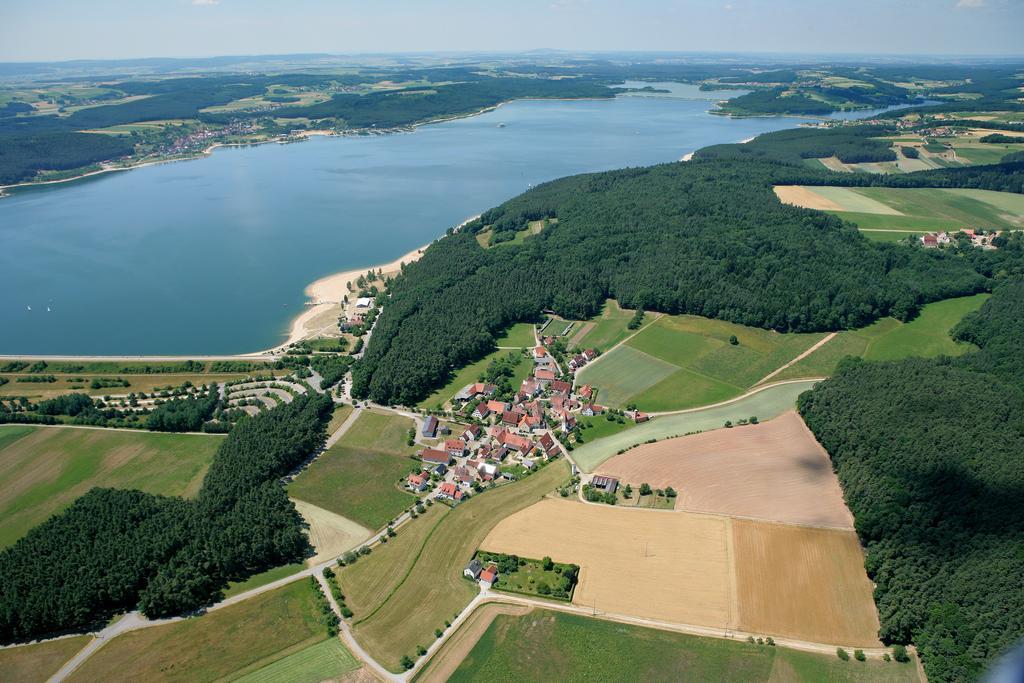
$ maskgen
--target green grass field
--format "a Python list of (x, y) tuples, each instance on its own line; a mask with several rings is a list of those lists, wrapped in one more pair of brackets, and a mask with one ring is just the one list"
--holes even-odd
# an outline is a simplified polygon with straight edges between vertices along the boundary
[(149, 493), (189, 497), (197, 493), (222, 436), (151, 433), (64, 427), (29, 427), (18, 425), (0, 425), (0, 496), (0, 547), (9, 546), (35, 526), (67, 507), (77, 498), (96, 486), (140, 489)]
[(231, 678), (260, 670), (275, 662), (327, 639), (309, 580), (301, 580), (278, 589), (202, 616), (173, 623), (125, 633), (113, 639), (91, 657), (70, 677), (70, 681), (210, 681)]
[[(823, 334), (783, 334), (695, 316), (662, 316), (627, 341), (578, 373), (578, 382), (591, 384), (599, 389), (598, 403), (618, 408), (634, 402), (643, 411), (662, 411), (683, 409), (719, 402), (739, 395), (774, 370), (797, 356), (822, 338)], [(739, 343), (735, 346), (728, 342), (735, 335)]]
[(914, 664), (886, 663), (880, 660), (843, 662), (833, 655), (820, 655), (733, 640), (706, 638), (622, 624), (548, 610), (539, 609), (522, 616), (498, 615), (449, 680), (453, 683), (503, 681), (627, 681), (760, 681), (776, 683), (832, 681), (854, 683), (910, 683), (919, 680)]
[[(383, 586), (365, 581), (348, 581), (344, 570), (339, 577), (342, 588), (366, 613), (356, 617), (354, 633), (359, 642), (374, 658), (393, 671), (400, 671), (400, 660), (403, 655), (414, 657), (417, 645), (428, 646), (434, 639), (434, 631), (466, 606), (477, 592), (477, 587), (462, 576), (463, 565), (470, 559), (490, 530), (502, 519), (534, 503), (569, 479), (569, 469), (565, 460), (557, 460), (518, 482), (476, 495), (447, 512), (431, 514), (436, 523), (430, 530), (421, 528), (414, 540), (424, 539), (418, 545), (405, 543), (397, 548), (397, 557), (404, 558), (398, 566), (394, 565), (395, 553), (385, 557), (383, 549), (359, 560), (355, 566), (364, 574), (383, 575)], [(402, 543), (404, 533), (387, 545)], [(372, 593), (372, 599), (359, 593)]]
[(924, 306), (918, 317), (906, 324), (891, 318), (882, 319), (865, 328), (840, 332), (836, 337), (802, 360), (779, 374), (774, 380), (829, 375), (833, 373), (838, 362), (845, 356), (855, 356), (874, 361), (895, 360), (912, 356), (931, 357), (942, 355), (957, 356), (972, 350), (973, 345), (954, 342), (948, 332), (968, 313), (978, 309), (990, 295), (982, 294), (935, 302)]
[(334, 679), (343, 674), (358, 669), (361, 665), (336, 637), (306, 648), (274, 662), (260, 669), (235, 680), (239, 683), (318, 683), (322, 681)]
[(813, 192), (829, 199), (842, 207), (842, 211), (832, 211), (843, 218), (856, 223), (860, 228), (918, 230), (924, 231), (955, 230), (963, 228), (1014, 229), (1024, 226), (1024, 196), (1015, 193), (970, 189), (894, 188), (854, 188), (814, 187)]
[[(608, 299), (599, 315), (587, 322), (593, 323), (593, 327), (572, 345), (577, 349), (593, 348), (602, 351), (609, 351), (613, 346), (638, 331), (628, 329), (628, 324), (634, 315), (634, 311), (621, 308), (616, 300)], [(642, 324), (641, 329), (651, 323), (655, 319), (656, 315), (648, 312)]]
[[(506, 349), (498, 349), (480, 360), (456, 371), (448, 382), (417, 405), (420, 409), (430, 409), (446, 403), (466, 385), (476, 382), (492, 360), (505, 357), (510, 351)], [(532, 372), (533, 364), (525, 356), (523, 361), (517, 366), (511, 379), (512, 387), (516, 387)]]
[(614, 455), (620, 450), (653, 439), (658, 439), (721, 428), (727, 419), (735, 423), (740, 419), (755, 416), (762, 421), (773, 418), (788, 410), (794, 409), (797, 395), (813, 387), (814, 381), (803, 381), (771, 386), (752, 395), (723, 406), (711, 407), (660, 417), (598, 440), (591, 440), (573, 451), (572, 458), (585, 471), (592, 472), (603, 462)]
[(498, 347), (532, 348), (535, 344), (534, 331), (533, 325), (529, 323), (517, 323), (508, 329), (502, 336), (498, 337), (495, 341)]
[(336, 513), (371, 529), (381, 528), (415, 501), (415, 496), (399, 489), (396, 483), (417, 465), (410, 457), (414, 449), (406, 445), (408, 430), (414, 427), (413, 420), (392, 414), (364, 411), (340, 440), (324, 453), (292, 482), (288, 489), (290, 496)]
[(49, 679), (65, 663), (92, 640), (91, 636), (76, 636), (46, 642), (10, 648), (0, 649), (0, 679), (13, 682), (40, 683)]

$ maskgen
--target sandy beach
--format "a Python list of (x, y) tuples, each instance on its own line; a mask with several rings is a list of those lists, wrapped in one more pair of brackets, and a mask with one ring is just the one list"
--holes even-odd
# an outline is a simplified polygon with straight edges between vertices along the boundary
[[(379, 272), (383, 278), (400, 273), (403, 264), (413, 263), (420, 258), (432, 242), (413, 250), (388, 263), (375, 265), (370, 265), (337, 273), (318, 279), (305, 288), (305, 294), (310, 300), (305, 311), (293, 320), (288, 337), (281, 345), (260, 353), (272, 353), (282, 350), (289, 345), (301, 340), (336, 332), (338, 319), (342, 312), (342, 303), (345, 297), (352, 294), (348, 287), (351, 282), (354, 290), (356, 280), (371, 270)], [(466, 219), (455, 228), (457, 230), (478, 217), (478, 215)]]

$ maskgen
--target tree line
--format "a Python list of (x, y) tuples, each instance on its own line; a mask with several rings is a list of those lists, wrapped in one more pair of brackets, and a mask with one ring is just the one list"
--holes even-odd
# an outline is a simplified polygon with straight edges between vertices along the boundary
[(239, 423), (221, 442), (196, 501), (108, 488), (94, 488), (66, 510), (50, 518), (0, 554), (0, 641), (8, 642), (94, 627), (120, 612), (136, 608), (153, 618), (192, 612), (220, 598), (227, 582), (240, 580), (271, 567), (304, 559), (310, 552), (302, 521), (278, 480), (325, 443), (325, 425), (333, 407), (329, 397), (305, 395)]
[(1024, 365), (1018, 348), (1024, 336), (1024, 281), (1012, 280), (1000, 285), (980, 310), (966, 317), (954, 330), (954, 337), (977, 344), (981, 350), (958, 358), (914, 359), (883, 364), (845, 360), (838, 373), (799, 398), (799, 409), (811, 430), (830, 454), (867, 555), (865, 568), (874, 583), (883, 641), (917, 644), (929, 681), (976, 681), (991, 661), (1024, 635), (1024, 398)]
[[(1024, 165), (1008, 164), (887, 176), (830, 173), (809, 168), (800, 162), (799, 137), (746, 144), (756, 152), (739, 158), (733, 153), (698, 154), (691, 162), (576, 176), (546, 183), (491, 210), (455, 234), (438, 241), (389, 285), (388, 299), (364, 357), (353, 366), (353, 395), (385, 403), (413, 404), (448, 379), (453, 371), (493, 351), (495, 336), (514, 322), (533, 321), (542, 310), (551, 309), (570, 319), (590, 318), (610, 296), (626, 307), (705, 316), (768, 329), (803, 332), (858, 328), (886, 315), (909, 321), (926, 302), (983, 291), (991, 287), (992, 264), (1006, 254), (971, 254), (872, 242), (837, 217), (780, 203), (771, 188), (776, 184), (829, 184), (940, 187), (957, 186), (1018, 191), (1024, 181)], [(519, 244), (483, 250), (473, 234), (493, 225), (512, 232), (541, 217), (557, 217), (557, 223)], [(759, 145), (769, 146), (769, 152), (758, 154)]]

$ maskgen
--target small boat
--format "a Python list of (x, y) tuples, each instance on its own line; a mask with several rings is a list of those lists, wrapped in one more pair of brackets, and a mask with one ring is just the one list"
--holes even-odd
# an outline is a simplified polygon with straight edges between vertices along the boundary
[(47, 308), (47, 312), (51, 312), (51, 309), (48, 305)]
[(26, 307), (28, 311), (32, 311), (31, 306), (28, 306)]

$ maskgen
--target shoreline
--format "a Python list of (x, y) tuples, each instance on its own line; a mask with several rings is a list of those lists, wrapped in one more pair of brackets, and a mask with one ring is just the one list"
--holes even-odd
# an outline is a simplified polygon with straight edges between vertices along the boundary
[[(352, 294), (347, 286), (369, 271), (380, 271), (382, 278), (401, 272), (402, 267), (420, 259), (425, 251), (434, 243), (447, 235), (443, 235), (387, 263), (369, 265), (338, 272), (319, 278), (305, 287), (304, 292), (309, 301), (306, 302), (306, 310), (292, 320), (287, 338), (283, 343), (269, 349), (243, 355), (250, 356), (278, 354), (294, 343), (317, 336), (324, 329), (310, 329), (306, 327), (318, 317), (327, 313), (332, 307), (341, 305), (345, 296)], [(456, 232), (469, 223), (480, 217), (479, 213), (464, 220), (453, 228)], [(335, 318), (328, 326), (336, 327), (337, 320)]]

